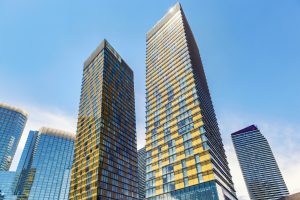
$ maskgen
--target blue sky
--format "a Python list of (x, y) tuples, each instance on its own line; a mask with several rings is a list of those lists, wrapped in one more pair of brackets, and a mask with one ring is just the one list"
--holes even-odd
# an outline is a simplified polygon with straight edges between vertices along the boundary
[[(243, 200), (248, 198), (236, 159), (230, 138), (230, 133), (253, 123), (259, 126), (269, 141), (291, 192), (300, 191), (295, 178), (300, 179), (299, 169), (300, 143), (299, 131), (300, 125), (300, 53), (300, 0), (282, 1), (277, 0), (253, 1), (239, 1), (235, 0), (223, 1), (185, 0), (181, 2), (199, 47), (207, 78), (235, 182), (238, 194)], [(39, 1), (35, 0), (21, 1), (0, 0), (0, 101), (22, 107), (31, 113), (18, 153), (18, 157), (29, 129), (38, 129), (41, 125), (75, 131), (81, 83), (83, 62), (105, 37), (132, 68), (135, 74), (136, 106), (138, 141), (139, 148), (144, 144), (145, 70), (145, 34), (168, 10), (176, 1), (171, 0), (157, 1), (143, 1), (139, 0), (123, 1), (68, 1), (49, 0)]]

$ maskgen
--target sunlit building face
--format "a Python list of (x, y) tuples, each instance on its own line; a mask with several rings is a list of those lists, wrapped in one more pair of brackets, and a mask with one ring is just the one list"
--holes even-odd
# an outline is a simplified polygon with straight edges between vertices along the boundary
[(80, 103), (78, 118), (74, 160), (72, 171), (70, 198), (72, 200), (90, 200), (121, 199), (138, 199), (138, 183), (135, 117), (133, 73), (129, 67), (119, 55), (105, 39), (87, 60), (84, 65)]
[(146, 199), (152, 200), (161, 199), (199, 199), (203, 200), (220, 199), (236, 199), (233, 184), (230, 173), (211, 98), (197, 45), (179, 2), (147, 33), (146, 68)]

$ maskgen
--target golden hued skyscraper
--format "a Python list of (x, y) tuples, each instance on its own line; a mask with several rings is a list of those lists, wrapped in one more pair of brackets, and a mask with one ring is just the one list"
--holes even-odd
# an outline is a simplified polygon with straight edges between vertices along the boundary
[(77, 126), (77, 132), (75, 146), (74, 158), (72, 170), (70, 193), (70, 200), (118, 200), (122, 199), (129, 200), (133, 200), (138, 198), (137, 152), (136, 145), (135, 113), (134, 90), (134, 77), (133, 72), (119, 55), (105, 39), (86, 61), (84, 64), (80, 103)]
[(151, 200), (172, 199), (185, 200), (189, 199), (196, 200), (221, 200), (236, 199), (235, 192), (222, 141), (203, 67), (197, 45), (180, 4), (178, 3), (147, 33), (146, 68), (146, 199)]

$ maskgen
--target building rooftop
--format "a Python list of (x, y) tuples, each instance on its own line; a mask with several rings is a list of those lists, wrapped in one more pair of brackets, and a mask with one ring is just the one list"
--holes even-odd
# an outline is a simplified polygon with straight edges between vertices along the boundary
[(61, 130), (51, 128), (43, 127), (39, 129), (39, 133), (42, 134), (50, 135), (64, 138), (69, 139), (75, 140), (76, 135), (73, 133)]
[(232, 136), (235, 135), (236, 135), (248, 132), (253, 131), (257, 131), (258, 129), (256, 125), (253, 125), (249, 126), (238, 131), (231, 134)]
[(18, 112), (22, 114), (27, 117), (28, 115), (28, 113), (22, 109), (19, 108), (14, 106), (9, 105), (4, 103), (0, 103), (0, 107), (14, 111)]
[(180, 8), (182, 8), (180, 3), (178, 2), (173, 6), (172, 6), (166, 14), (151, 28), (150, 31), (147, 32), (146, 37), (148, 39), (154, 35), (170, 18), (174, 16), (175, 13), (178, 13), (176, 12), (182, 9)]

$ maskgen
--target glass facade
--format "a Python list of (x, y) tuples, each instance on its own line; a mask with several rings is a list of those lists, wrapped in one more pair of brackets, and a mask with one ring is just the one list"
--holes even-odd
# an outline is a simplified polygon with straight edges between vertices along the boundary
[(220, 133), (205, 75), (198, 48), (181, 6), (178, 2), (162, 19), (158, 21), (155, 25), (147, 34), (146, 63), (147, 67), (146, 72), (146, 199), (152, 200), (161, 199), (196, 199), (236, 199), (235, 192)]
[(139, 150), (138, 151), (138, 166), (139, 186), (138, 191), (139, 189), (139, 200), (144, 200), (145, 198), (145, 187), (146, 169), (146, 151), (145, 147), (144, 147)]
[(12, 160), (16, 151), (19, 141), (27, 120), (27, 113), (20, 109), (15, 107), (0, 103), (0, 171), (8, 171), (11, 165)]
[(70, 200), (100, 200), (123, 199), (125, 200), (138, 199), (138, 176), (135, 121), (134, 79), (132, 70), (105, 39), (84, 63), (83, 75), (77, 129), (74, 160), (72, 171), (70, 196)]
[(15, 194), (15, 190), (18, 177), (18, 176), (16, 172), (6, 171), (0, 171), (0, 200), (16, 200), (17, 198), (17, 196)]
[(21, 174), (16, 191), (18, 195), (18, 199), (39, 200), (61, 200), (68, 199), (70, 180), (70, 172), (72, 164), (75, 134), (70, 133), (54, 129), (46, 128), (41, 128), (38, 132), (32, 131), (30, 133), (24, 149), (18, 169)]
[(232, 134), (232, 138), (235, 149), (240, 165), (247, 188), (251, 199), (278, 199), (281, 197), (289, 195), (289, 193), (283, 178), (273, 154), (268, 142), (256, 126), (252, 125), (247, 127)]

